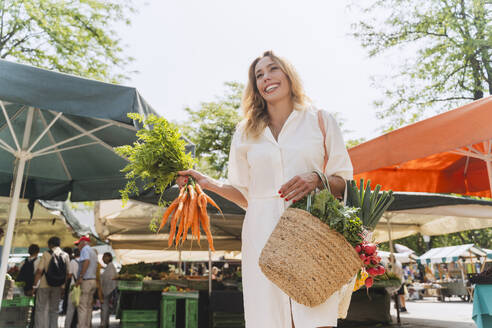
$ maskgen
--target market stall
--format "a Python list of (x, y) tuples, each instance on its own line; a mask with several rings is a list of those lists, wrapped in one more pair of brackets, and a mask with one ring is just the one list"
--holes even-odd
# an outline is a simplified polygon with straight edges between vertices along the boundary
[[(154, 218), (162, 215), (162, 210), (152, 203), (152, 198), (142, 198), (148, 202), (130, 200), (124, 207), (120, 200), (101, 201), (96, 203), (95, 210), (96, 230), (100, 237), (110, 243), (114, 250), (118, 261), (128, 267), (132, 264), (141, 266), (132, 274), (137, 274), (142, 281), (129, 283), (122, 279), (119, 287), (121, 294), (120, 318), (124, 321), (123, 313), (132, 309), (156, 311), (158, 318), (167, 325), (180, 324), (181, 320), (195, 322), (194, 315), (198, 316), (196, 320), (205, 321), (211, 320), (212, 324), (226, 323), (226, 325), (238, 323), (244, 325), (240, 272), (240, 266), (241, 230), (244, 210), (211, 192), (211, 196), (224, 212), (223, 216), (210, 208), (211, 226), (216, 251), (209, 253), (207, 239), (201, 239), (201, 248), (194, 242), (192, 247), (190, 238), (179, 251), (174, 248), (167, 248), (169, 227), (165, 227), (163, 233), (155, 234), (148, 228)], [(177, 187), (171, 187), (164, 194), (165, 200), (171, 200), (177, 196)], [(176, 317), (179, 322), (169, 323), (169, 316), (174, 310), (164, 310), (169, 307), (176, 308)], [(163, 266), (158, 270), (146, 270), (143, 261), (148, 267), (160, 262)], [(146, 299), (145, 310), (138, 305), (140, 299)], [(157, 298), (158, 291), (163, 294)], [(217, 275), (214, 270), (220, 270)]]
[[(0, 60), (0, 70), (2, 74), (0, 81), (0, 178), (0, 196), (11, 197), (0, 270), (0, 276), (4, 276), (7, 270), (7, 261), (11, 248), (18, 208), (19, 199), (39, 199), (64, 201), (70, 196), (71, 201), (89, 201), (119, 198), (119, 190), (126, 182), (125, 176), (120, 170), (128, 163), (125, 159), (116, 154), (113, 147), (130, 144), (136, 140), (137, 125), (126, 115), (133, 112), (149, 114), (155, 112), (139, 94), (136, 89), (78, 77), (11, 62)], [(2, 296), (4, 281), (0, 278), (0, 299)]]
[(369, 179), (375, 184), (381, 184), (384, 190), (389, 189), (396, 191), (439, 193), (454, 193), (468, 195), (491, 197), (492, 181), (492, 164), (490, 155), (492, 150), (492, 130), (489, 125), (492, 120), (492, 95), (460, 107), (390, 132), (349, 149), (349, 153), (354, 167), (354, 178), (357, 180), (361, 178)]
[[(480, 268), (484, 257), (486, 257), (486, 253), (472, 244), (435, 248), (432, 249), (420, 256), (417, 260), (418, 263), (426, 265), (429, 275), (427, 275), (429, 281), (432, 281), (432, 287), (428, 288), (428, 296), (437, 296), (440, 300), (445, 301), (446, 297), (458, 296), (464, 300), (473, 300), (473, 286), (468, 286), (467, 283), (469, 274), (476, 273)], [(434, 291), (429, 290), (434, 289)]]
[(374, 233), (374, 237), (377, 241), (382, 242), (388, 241), (390, 236), (393, 240), (403, 238), (418, 233), (422, 235), (432, 236), (468, 230), (492, 227), (492, 201), (483, 199), (478, 199), (456, 195), (451, 195), (416, 192), (394, 192), (395, 201), (390, 206), (388, 210), (383, 216), (378, 224)]

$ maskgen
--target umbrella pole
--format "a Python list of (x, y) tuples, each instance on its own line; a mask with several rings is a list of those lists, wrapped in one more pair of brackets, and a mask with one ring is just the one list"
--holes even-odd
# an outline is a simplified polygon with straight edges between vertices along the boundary
[(211, 296), (212, 286), (212, 279), (211, 275), (212, 275), (211, 269), (212, 271), (211, 263), (212, 265), (211, 257), (211, 253), (210, 246), (208, 252), (209, 258), (208, 262), (209, 272), (209, 276), (208, 274), (209, 280), (209, 297)]
[(26, 161), (33, 157), (28, 148), (30, 139), (34, 112), (34, 108), (30, 107), (28, 109), (25, 126), (22, 144), (22, 148), (20, 147), (9, 117), (2, 103), (0, 102), (1, 107), (12, 136), (15, 142), (18, 151), (13, 155), (19, 159), (14, 171), (15, 173), (14, 181), (12, 182), (13, 188), (12, 198), (10, 206), (6, 233), (1, 258), (2, 259), (0, 267), (0, 310), (2, 302), (9, 257), (12, 244), (13, 236), (19, 201)]
[(391, 231), (390, 216), (385, 215), (387, 221), (388, 233), (389, 241), (390, 253), (392, 254), (394, 253), (394, 249), (392, 237)]
[(18, 165), (16, 169), (16, 174), (14, 182), (14, 191), (12, 196), (12, 200), (9, 208), (9, 212), (6, 235), (2, 251), (1, 260), (2, 258), (0, 269), (0, 310), (1, 306), (3, 297), (3, 293), (5, 285), (5, 279), (7, 271), (9, 255), (12, 244), (15, 223), (18, 207), (23, 176), (26, 160), (26, 158), (22, 155), (18, 162)]
[(486, 162), (487, 169), (489, 181), (489, 185), (491, 193), (492, 196), (492, 161), (489, 159), (487, 159)]

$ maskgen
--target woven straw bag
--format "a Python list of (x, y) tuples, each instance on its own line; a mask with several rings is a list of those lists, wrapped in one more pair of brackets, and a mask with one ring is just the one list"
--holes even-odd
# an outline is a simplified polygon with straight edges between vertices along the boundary
[[(335, 292), (350, 281), (362, 266), (361, 261), (357, 253), (341, 234), (329, 228), (329, 226), (308, 212), (301, 209), (289, 208), (285, 210), (263, 249), (260, 256), (259, 265), (265, 276), (298, 303), (311, 307), (314, 307), (323, 303)], [(316, 171), (328, 190), (329, 186), (323, 174)], [(310, 196), (308, 196), (308, 207), (311, 202)], [(326, 164), (326, 150), (325, 152), (325, 166)]]
[(289, 208), (283, 214), (262, 251), (259, 261), (259, 266), (266, 277), (274, 283), (288, 295), (298, 303), (311, 307), (319, 305), (326, 301), (332, 294), (348, 283), (361, 267), (361, 262), (357, 253), (341, 234), (331, 229), (323, 222), (306, 211), (299, 209)]

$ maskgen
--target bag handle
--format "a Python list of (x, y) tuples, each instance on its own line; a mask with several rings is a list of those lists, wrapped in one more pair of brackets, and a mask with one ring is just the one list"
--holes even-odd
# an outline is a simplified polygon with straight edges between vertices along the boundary
[[(323, 171), (322, 171), (321, 175), (325, 177), (324, 173), (326, 170), (327, 163), (329, 158), (327, 149), (326, 144), (326, 128), (324, 122), (324, 120), (322, 114), (322, 110), (318, 110), (317, 114), (318, 118), (318, 124), (323, 136), (324, 157)], [(342, 200), (344, 196), (343, 195), (336, 195), (334, 196), (340, 200)], [(331, 194), (331, 189), (327, 188), (330, 192)], [(320, 177), (320, 179), (322, 179), (320, 175), (318, 174)], [(346, 192), (343, 193), (346, 195)], [(328, 182), (327, 185), (329, 186)]]
[[(327, 189), (330, 194), (331, 194), (331, 189), (328, 181), (326, 177), (323, 173), (318, 170), (313, 170), (313, 173), (317, 174), (321, 181), (325, 189)], [(307, 194), (307, 203), (306, 210), (309, 211), (310, 211), (313, 201), (314, 196), (314, 192)]]

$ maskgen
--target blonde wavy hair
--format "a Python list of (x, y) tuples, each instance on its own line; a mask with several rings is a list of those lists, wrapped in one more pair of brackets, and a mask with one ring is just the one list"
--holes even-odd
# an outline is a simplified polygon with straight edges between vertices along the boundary
[(250, 65), (248, 73), (248, 83), (243, 93), (242, 102), (242, 106), (244, 114), (245, 127), (244, 131), (247, 137), (257, 138), (268, 125), (270, 118), (267, 109), (267, 104), (261, 95), (257, 87), (255, 69), (258, 62), (265, 57), (270, 57), (280, 68), (287, 77), (289, 81), (291, 90), (291, 95), (295, 110), (304, 110), (307, 103), (311, 101), (305, 94), (300, 78), (294, 67), (286, 60), (277, 56), (271, 51), (265, 51), (263, 55), (255, 59)]

